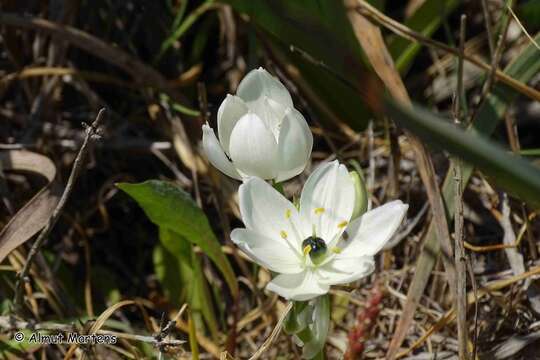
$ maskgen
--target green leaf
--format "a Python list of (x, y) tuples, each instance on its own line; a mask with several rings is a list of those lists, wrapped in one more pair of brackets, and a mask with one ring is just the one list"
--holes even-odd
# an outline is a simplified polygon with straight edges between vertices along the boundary
[(163, 288), (164, 293), (168, 300), (176, 307), (180, 306), (183, 298), (185, 300), (185, 291), (189, 285), (182, 280), (177, 258), (161, 244), (157, 244), (154, 249), (153, 254), (154, 271)]
[(385, 105), (388, 115), (403, 126), (409, 129), (422, 139), (436, 147), (443, 149), (461, 158), (479, 168), (495, 182), (537, 208), (540, 207), (540, 170), (521, 158), (510, 153), (485, 137), (468, 133), (446, 120), (437, 116), (418, 106), (407, 108), (398, 104), (394, 100), (386, 99)]
[(155, 180), (150, 180), (145, 182), (137, 184), (121, 183), (116, 185), (122, 190), (135, 199), (152, 222), (162, 228), (167, 229), (181, 236), (190, 242), (199, 246), (202, 250), (216, 265), (223, 275), (231, 290), (233, 296), (238, 296), (238, 286), (235, 275), (230, 264), (222, 251), (219, 243), (211, 229), (205, 214), (196, 204), (187, 193), (172, 183)]
[(328, 294), (320, 296), (314, 300), (315, 302), (313, 312), (314, 323), (310, 327), (311, 335), (310, 340), (303, 345), (302, 357), (306, 359), (313, 359), (322, 356), (322, 352), (324, 348), (330, 325), (330, 303), (329, 296)]
[(362, 79), (360, 74), (367, 68), (363, 62), (364, 56), (349, 21), (342, 1), (328, 0), (268, 0), (264, 1), (242, 0), (225, 0), (239, 12), (247, 14), (257, 30), (264, 30), (262, 34), (278, 61), (283, 64), (292, 63), (298, 68), (306, 85), (299, 87), (317, 95), (318, 101), (316, 102), (306, 94), (317, 110), (327, 119), (329, 115), (348, 121), (354, 126), (362, 127), (367, 124), (368, 110), (359, 103), (357, 94), (338, 80), (319, 65), (311, 63), (296, 52), (291, 54), (290, 47), (292, 46), (305, 52), (318, 61), (322, 62), (342, 77), (349, 79), (360, 86)]
[(540, 149), (536, 148), (537, 149), (524, 149), (520, 151), (520, 154), (526, 156), (540, 156)]
[(536, 0), (529, 0), (518, 7), (518, 15), (523, 23), (524, 22), (525, 27), (530, 31), (538, 30), (540, 27), (540, 1)]
[[(430, 37), (440, 26), (444, 18), (457, 8), (461, 1), (459, 0), (426, 0), (415, 12), (414, 14), (405, 21), (404, 25), (428, 37)], [(388, 43), (389, 50), (395, 62), (397, 68), (401, 74), (406, 74), (414, 59), (420, 50), (422, 45), (416, 42), (412, 42), (402, 37), (393, 34)]]
[(308, 301), (294, 301), (293, 306), (290, 312), (287, 316), (284, 323), (283, 328), (286, 333), (290, 335), (295, 334), (305, 329), (308, 325), (308, 318), (310, 314), (308, 310)]
[[(212, 7), (214, 0), (207, 0), (197, 8), (190, 13), (184, 21), (180, 23), (180, 20), (176, 19), (175, 20), (173, 25), (179, 25), (174, 28), (172, 33), (162, 44), (159, 52), (154, 60), (154, 64), (158, 62), (169, 48), (184, 35), (187, 31), (195, 22), (202, 15)], [(178, 14), (183, 17), (185, 6)]]
[(349, 172), (350, 176), (353, 181), (355, 189), (355, 203), (353, 213), (351, 217), (351, 220), (356, 218), (363, 214), (367, 211), (368, 205), (368, 200), (369, 196), (368, 195), (367, 190), (363, 176), (360, 169)]
[(161, 282), (167, 295), (174, 305), (178, 307), (185, 301), (189, 304), (197, 331), (204, 332), (203, 318), (208, 326), (213, 338), (217, 339), (218, 328), (211, 297), (208, 291), (207, 282), (204, 276), (198, 259), (194, 251), (190, 242), (174, 232), (164, 228), (159, 228), (159, 235), (161, 243), (154, 250), (154, 263), (157, 277)]

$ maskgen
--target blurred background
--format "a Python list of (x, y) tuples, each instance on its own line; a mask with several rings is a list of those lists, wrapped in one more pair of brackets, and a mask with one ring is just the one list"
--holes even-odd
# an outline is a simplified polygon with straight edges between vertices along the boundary
[[(444, 136), (431, 138), (412, 124), (398, 121), (373, 110), (382, 93), (377, 77), (381, 77), (392, 97), (405, 88), (411, 100), (445, 119), (455, 117), (456, 90), (465, 114), (457, 126), (494, 142), (534, 164), (540, 154), (539, 51), (540, 1), (461, 0), (356, 1), (146, 0), (1, 0), (0, 5), (0, 199), (0, 315), (0, 358), (191, 358), (249, 358), (269, 336), (286, 302), (263, 289), (271, 274), (249, 262), (230, 243), (230, 230), (241, 225), (235, 193), (239, 184), (210, 166), (200, 148), (201, 126), (208, 121), (216, 130), (216, 113), (221, 102), (249, 70), (262, 66), (285, 83), (314, 133), (312, 163), (301, 176), (284, 184), (287, 195), (297, 195), (315, 164), (336, 158), (364, 174), (373, 207), (397, 197), (410, 204), (407, 219), (390, 249), (382, 255), (373, 276), (332, 292), (332, 326), (326, 348), (327, 358), (385, 358), (396, 329), (408, 327), (397, 345), (400, 357), (423, 359), (456, 357), (458, 344), (455, 322), (442, 320), (453, 304), (438, 247), (427, 263), (419, 263), (433, 234), (433, 213), (417, 163), (419, 150), (404, 128), (419, 136), (434, 164), (434, 178), (442, 189), (451, 234), (454, 230), (453, 170), (456, 141)], [(538, 199), (538, 189), (503, 181), (508, 173), (481, 167), (487, 163), (480, 155), (463, 172), (463, 229), (468, 262), (468, 289), (491, 288), (468, 305), (469, 347), (482, 358), (537, 359), (540, 328), (540, 286), (527, 273), (538, 266), (540, 224), (529, 198)], [(203, 223), (206, 237), (199, 239), (155, 225), (134, 199), (117, 187), (116, 183), (139, 183), (151, 179), (166, 180), (190, 196), (190, 213), (178, 212), (179, 227)], [(88, 128), (101, 108), (108, 110), (63, 212), (29, 269), (22, 308), (15, 312), (16, 274), (23, 268), (28, 251), (58, 202)], [(79, 332), (103, 330), (126, 334), (116, 345), (81, 347), (14, 342), (12, 333), (22, 325), (37, 324), (74, 326)], [(301, 351), (283, 334), (261, 356), (268, 359), (298, 359)], [(460, 19), (464, 13), (466, 19), (465, 53), (470, 59), (459, 69)], [(420, 301), (408, 322), (401, 322), (403, 307), (415, 294)], [(385, 70), (405, 84), (394, 89), (385, 80)], [(156, 341), (154, 337), (187, 341), (181, 345)], [(391, 56), (394, 66), (385, 63), (373, 53)], [(146, 341), (129, 338), (129, 333), (147, 336)], [(515, 181), (532, 176), (519, 173)], [(411, 283), (423, 284), (411, 291)]]

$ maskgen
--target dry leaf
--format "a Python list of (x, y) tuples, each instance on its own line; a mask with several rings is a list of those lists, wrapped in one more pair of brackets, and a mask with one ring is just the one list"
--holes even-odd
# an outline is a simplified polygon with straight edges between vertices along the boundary
[(56, 168), (54, 164), (48, 157), (35, 153), (24, 150), (14, 150), (0, 153), (0, 161), (4, 170), (9, 171), (19, 171), (35, 173), (45, 177), (50, 182), (43, 188), (27, 203), (16, 213), (0, 233), (0, 263), (5, 259), (10, 252), (28, 240), (43, 228), (47, 223), (61, 195), (61, 187), (59, 183), (54, 180), (56, 175)]

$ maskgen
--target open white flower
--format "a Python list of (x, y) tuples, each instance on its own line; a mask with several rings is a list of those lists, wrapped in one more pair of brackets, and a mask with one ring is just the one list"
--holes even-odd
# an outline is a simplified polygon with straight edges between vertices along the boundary
[(405, 216), (408, 206), (400, 201), (393, 201), (368, 212), (351, 221), (355, 198), (355, 191), (353, 182), (345, 166), (335, 161), (321, 166), (310, 175), (301, 194), (299, 210), (281, 194), (261, 179), (251, 178), (241, 185), (239, 192), (241, 215), (246, 228), (233, 230), (231, 238), (253, 261), (279, 274), (267, 285), (267, 289), (277, 293), (285, 298), (297, 301), (305, 301), (328, 292), (330, 285), (348, 283), (369, 275), (374, 269), (374, 256), (394, 234)]
[(236, 95), (228, 95), (219, 108), (217, 118), (219, 141), (211, 127), (207, 124), (203, 125), (203, 147), (209, 160), (214, 166), (227, 175), (240, 180), (252, 176), (268, 179), (274, 179), (279, 182), (292, 178), (303, 171), (310, 156), (314, 139), (305, 119), (294, 107), (290, 94), (281, 82), (269, 74), (265, 69), (259, 68), (248, 73), (240, 83)]

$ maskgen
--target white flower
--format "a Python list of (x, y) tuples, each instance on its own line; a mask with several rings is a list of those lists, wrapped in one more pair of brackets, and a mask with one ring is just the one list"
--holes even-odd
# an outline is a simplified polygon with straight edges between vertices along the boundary
[(231, 238), (253, 261), (279, 274), (267, 285), (267, 289), (277, 293), (285, 298), (300, 301), (308, 300), (328, 292), (330, 285), (348, 283), (369, 275), (374, 269), (374, 256), (394, 234), (405, 216), (408, 206), (400, 201), (393, 201), (368, 212), (350, 222), (353, 211), (355, 198), (354, 184), (345, 166), (335, 161), (321, 166), (310, 175), (301, 194), (299, 210), (277, 191), (261, 179), (251, 178), (241, 185), (239, 192), (241, 215), (246, 228), (233, 230)]
[(305, 119), (294, 107), (290, 94), (284, 86), (264, 69), (260, 68), (250, 72), (240, 83), (236, 95), (228, 95), (219, 108), (217, 116), (219, 142), (209, 124), (203, 125), (203, 147), (210, 162), (217, 168), (227, 175), (240, 180), (252, 176), (268, 179), (274, 179), (279, 182), (292, 178), (303, 171), (310, 156), (313, 143), (312, 135)]

